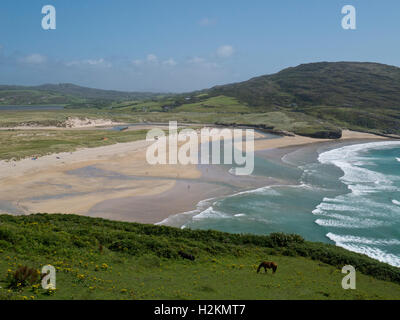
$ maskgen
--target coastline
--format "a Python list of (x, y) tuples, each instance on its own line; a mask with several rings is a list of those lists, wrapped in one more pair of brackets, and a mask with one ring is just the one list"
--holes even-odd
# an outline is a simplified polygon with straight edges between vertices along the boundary
[[(299, 138), (287, 137), (270, 140), (272, 148), (265, 148), (266, 144), (266, 140), (261, 140), (259, 145), (255, 144), (255, 148), (256, 156), (267, 161), (272, 161), (281, 164), (297, 167), (299, 159), (307, 158), (306, 163), (316, 161), (320, 153), (329, 150), (340, 148), (344, 146), (383, 141), (392, 141), (384, 137), (354, 132), (347, 132), (343, 139), (332, 140), (322, 139), (317, 139), (295, 136)], [(256, 190), (266, 188), (277, 186), (292, 186), (297, 184), (298, 182), (291, 179), (278, 179), (270, 177), (267, 180), (264, 176), (264, 183), (255, 183), (244, 188), (231, 189), (231, 193), (227, 194), (216, 193), (213, 197), (208, 198), (204, 198), (191, 208), (172, 215), (157, 223), (161, 225), (166, 225), (176, 227), (185, 227), (185, 224), (190, 221), (193, 217), (200, 214), (209, 208), (217, 201), (221, 199), (243, 193), (250, 193)], [(281, 143), (276, 143), (282, 139)], [(294, 162), (292, 158), (297, 158)]]
[[(25, 159), (18, 161), (0, 161), (0, 177), (4, 182), (0, 192), (0, 212), (15, 214), (27, 214), (40, 212), (53, 213), (72, 213), (106, 218), (116, 220), (146, 223), (159, 223), (170, 217), (180, 213), (195, 210), (198, 203), (206, 199), (230, 195), (234, 193), (286, 182), (274, 178), (251, 176), (240, 177), (229, 174), (222, 166), (202, 165), (162, 165), (150, 166), (145, 159), (146, 148), (152, 142), (142, 141), (129, 142), (109, 146), (83, 149), (67, 153), (54, 154), (38, 158), (37, 160)], [(388, 138), (363, 133), (344, 131), (343, 139), (336, 140), (316, 139), (299, 136), (270, 139), (255, 139), (255, 152), (266, 152), (272, 160), (305, 147), (318, 146), (346, 141), (350, 143), (364, 142), (368, 140), (383, 140)]]

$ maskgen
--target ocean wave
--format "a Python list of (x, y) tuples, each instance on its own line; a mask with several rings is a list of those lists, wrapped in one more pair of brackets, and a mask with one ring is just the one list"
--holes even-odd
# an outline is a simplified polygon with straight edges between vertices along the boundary
[(340, 204), (336, 204), (332, 203), (322, 202), (323, 203), (319, 204), (313, 212), (320, 213), (328, 211), (349, 211), (353, 212), (353, 211), (357, 212), (361, 211), (361, 209), (350, 205)]
[(190, 211), (184, 212), (177, 214), (173, 215), (159, 222), (155, 223), (155, 225), (164, 225), (173, 226), (177, 224), (177, 222), (182, 220), (184, 215), (193, 215), (197, 213), (197, 210), (194, 210)]
[(318, 157), (318, 161), (323, 164), (332, 164), (340, 168), (345, 174), (340, 178), (345, 184), (368, 183), (374, 184), (377, 188), (386, 186), (392, 184), (392, 180), (396, 178), (366, 168), (360, 167), (365, 163), (370, 163), (371, 158), (361, 156), (363, 152), (373, 149), (379, 150), (400, 146), (400, 141), (386, 141), (384, 142), (376, 142), (351, 145), (335, 149), (321, 153)]
[(255, 189), (248, 190), (235, 193), (231, 195), (226, 196), (226, 198), (236, 197), (237, 196), (249, 194), (257, 194), (271, 196), (282, 196), (282, 192), (281, 194), (277, 189), (282, 188), (300, 188), (310, 190), (325, 190), (325, 189), (305, 183), (299, 183), (301, 184), (293, 185), (284, 185), (280, 184), (267, 186)]
[(356, 144), (334, 149), (321, 153), (318, 158), (319, 162), (324, 163), (337, 159), (349, 158), (349, 157), (353, 158), (359, 154), (360, 152), (365, 151), (372, 149), (385, 149), (390, 148), (394, 146), (400, 146), (400, 141), (385, 141), (381, 142), (375, 142), (359, 144)]
[(201, 220), (211, 218), (231, 218), (232, 216), (223, 212), (215, 210), (211, 205), (210, 207), (206, 209), (198, 214), (192, 217), (193, 220)]
[(321, 226), (328, 227), (340, 228), (351, 229), (367, 229), (371, 228), (388, 226), (392, 225), (389, 222), (366, 218), (362, 219), (336, 214), (326, 214), (325, 217), (330, 218), (334, 218), (332, 219), (320, 218), (315, 221), (315, 223)]
[(329, 198), (325, 197), (321, 203), (315, 207), (316, 208), (312, 211), (313, 215), (331, 217), (335, 214), (339, 213), (343, 216), (354, 215), (361, 219), (368, 218), (375, 218), (379, 220), (384, 219), (388, 221), (397, 221), (400, 214), (400, 201), (397, 206), (394, 206), (397, 200), (391, 201), (392, 203), (383, 198), (379, 202), (374, 198), (362, 196), (355, 192), (354, 192), (343, 195), (340, 195), (335, 198)]
[(387, 245), (400, 245), (400, 240), (396, 239), (380, 239), (363, 237), (347, 235), (339, 235), (332, 233), (328, 233), (326, 236), (333, 241), (336, 242), (349, 243), (347, 242), (356, 243), (374, 245), (384, 246)]
[(183, 229), (186, 228), (186, 224), (191, 218), (205, 210), (207, 208), (216, 203), (218, 199), (218, 198), (213, 197), (215, 198), (210, 198), (199, 201), (196, 206), (196, 209), (190, 211), (182, 212), (172, 215), (165, 219), (157, 223), (154, 223), (157, 225), (178, 226)]
[(235, 193), (226, 197), (233, 197), (246, 194), (260, 194), (274, 196), (278, 196), (282, 195), (276, 190), (272, 188), (274, 187), (277, 187), (277, 185), (273, 186), (267, 186), (255, 189), (248, 190)]
[(400, 206), (400, 201), (393, 199), (392, 202), (394, 204)]
[(382, 192), (396, 192), (400, 191), (398, 187), (390, 185), (389, 186), (389, 182), (388, 185), (379, 185), (373, 184), (375, 185), (361, 184), (350, 184), (348, 185), (348, 189), (356, 196), (360, 196), (372, 194)]
[[(274, 185), (238, 192), (230, 195), (218, 197), (211, 198), (199, 201), (197, 205), (195, 210), (184, 212), (178, 213), (167, 218), (155, 224), (159, 225), (180, 226), (182, 229), (187, 227), (188, 223), (189, 225), (191, 221), (196, 221), (203, 220), (209, 218), (231, 218), (235, 215), (231, 215), (215, 210), (214, 211), (214, 206), (218, 206), (224, 199), (248, 194), (257, 194), (269, 196), (281, 196), (280, 192), (276, 190), (276, 188), (283, 187), (302, 188), (309, 189), (313, 189), (314, 187), (305, 183), (297, 185)], [(240, 214), (235, 217), (245, 216)], [(262, 204), (265, 205), (265, 200)]]
[(399, 163), (400, 162), (400, 158), (396, 157), (396, 159)]
[(340, 236), (329, 232), (326, 236), (331, 240), (334, 241), (337, 246), (344, 248), (351, 251), (363, 254), (380, 261), (400, 268), (400, 257), (394, 254), (385, 251), (375, 246), (390, 245), (399, 245), (399, 241), (395, 239), (376, 239), (359, 237), (349, 236)]

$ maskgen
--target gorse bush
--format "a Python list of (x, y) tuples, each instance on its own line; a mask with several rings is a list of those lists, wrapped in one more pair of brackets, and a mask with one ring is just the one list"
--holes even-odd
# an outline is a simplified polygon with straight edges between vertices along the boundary
[(273, 233), (272, 233), (269, 236), (271, 243), (273, 247), (286, 247), (290, 245), (291, 244), (298, 243), (302, 244), (305, 240), (300, 236), (296, 234)]
[(66, 258), (79, 255), (101, 254), (98, 247), (125, 255), (141, 257), (150, 254), (162, 259), (180, 259), (179, 251), (189, 252), (197, 257), (236, 256), (244, 256), (249, 249), (260, 248), (270, 248), (271, 253), (289, 256), (301, 256), (320, 261), (340, 268), (347, 264), (353, 265), (357, 270), (383, 280), (390, 280), (400, 283), (400, 269), (377, 261), (366, 256), (348, 251), (333, 245), (307, 242), (300, 236), (295, 234), (273, 233), (269, 235), (262, 236), (247, 234), (233, 234), (210, 230), (195, 230), (174, 228), (170, 227), (121, 222), (74, 215), (58, 215), (39, 214), (27, 216), (20, 216), (0, 215), (0, 249), (11, 250), (26, 256), (34, 255), (60, 257)]
[(37, 269), (31, 268), (27, 266), (21, 266), (13, 273), (9, 273), (9, 288), (13, 288), (14, 289), (16, 288), (30, 286), (36, 283), (40, 280), (40, 273)]

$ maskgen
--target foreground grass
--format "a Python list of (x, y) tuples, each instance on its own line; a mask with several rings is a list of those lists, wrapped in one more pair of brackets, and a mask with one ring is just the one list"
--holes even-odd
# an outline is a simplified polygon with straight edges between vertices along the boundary
[[(233, 235), (212, 231), (195, 231), (111, 221), (71, 215), (38, 215), (14, 217), (2, 214), (0, 221), (0, 299), (7, 299), (400, 299), (400, 281), (393, 282), (376, 279), (395, 278), (400, 272), (398, 268), (390, 267), (363, 256), (328, 245), (303, 242), (299, 236), (272, 235), (268, 237), (245, 235)], [(54, 293), (45, 291), (36, 285), (14, 289), (8, 288), (10, 278), (20, 264), (39, 269), (49, 263), (57, 268), (57, 289)], [(342, 275), (339, 264), (351, 262), (357, 270), (357, 290), (342, 290), (341, 285)], [(256, 267), (261, 260), (272, 260), (279, 264), (277, 274), (256, 274)], [(180, 250), (196, 255), (196, 261), (184, 260), (176, 253)], [(375, 276), (368, 276), (359, 271), (366, 265), (370, 265), (370, 272)], [(316, 259), (316, 247), (322, 250), (325, 259)], [(309, 250), (308, 256), (301, 256), (300, 251)], [(338, 261), (334, 255), (341, 256)]]

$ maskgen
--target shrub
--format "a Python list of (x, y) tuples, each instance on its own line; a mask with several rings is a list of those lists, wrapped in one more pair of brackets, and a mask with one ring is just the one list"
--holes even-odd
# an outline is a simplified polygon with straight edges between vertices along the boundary
[(272, 232), (269, 236), (271, 243), (273, 247), (286, 247), (290, 245), (291, 244), (300, 243), (304, 243), (305, 240), (300, 236), (295, 234), (274, 233), (273, 233)]
[(13, 288), (14, 289), (16, 288), (30, 286), (36, 283), (40, 280), (40, 272), (37, 270), (33, 268), (29, 268), (28, 266), (20, 266), (9, 278), (9, 288)]

